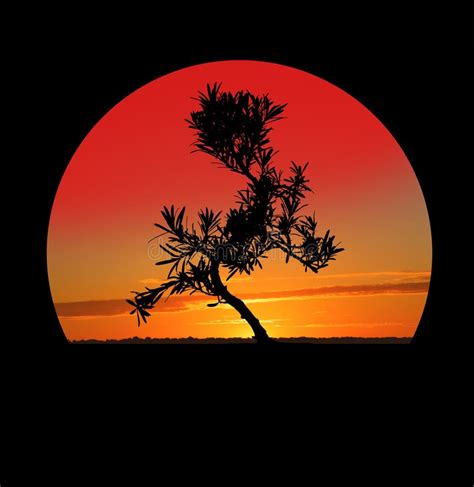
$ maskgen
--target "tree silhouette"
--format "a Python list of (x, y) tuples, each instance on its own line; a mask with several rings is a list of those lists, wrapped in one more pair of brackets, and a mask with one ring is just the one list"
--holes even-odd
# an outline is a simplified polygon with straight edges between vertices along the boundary
[(246, 178), (247, 186), (237, 194), (237, 208), (231, 208), (225, 216), (208, 208), (199, 211), (197, 226), (184, 224), (185, 208), (163, 207), (162, 214), (164, 222), (155, 224), (167, 237), (167, 242), (159, 246), (168, 255), (165, 260), (158, 261), (155, 265), (171, 265), (166, 281), (157, 287), (134, 293), (134, 299), (126, 301), (133, 306), (131, 314), (136, 313), (139, 326), (141, 317), (145, 323), (150, 311), (164, 295), (199, 292), (216, 298), (216, 302), (206, 305), (211, 307), (226, 303), (235, 308), (252, 329), (256, 340), (261, 344), (270, 340), (266, 331), (244, 302), (232, 294), (222, 280), (220, 270), (227, 269), (227, 281), (237, 273), (250, 275), (256, 267), (262, 268), (262, 260), (271, 249), (278, 249), (286, 254), (286, 264), (291, 259), (298, 261), (303, 267), (316, 273), (323, 268), (342, 250), (328, 231), (322, 236), (316, 236), (317, 223), (314, 215), (303, 216), (299, 213), (306, 205), (301, 202), (310, 190), (305, 173), (309, 163), (300, 166), (293, 161), (286, 179), (275, 167), (273, 160), (276, 153), (269, 145), (271, 124), (281, 119), (286, 105), (275, 104), (267, 95), (257, 96), (247, 91), (229, 92), (221, 91), (221, 85), (214, 84), (198, 95), (199, 110), (191, 113), (187, 123), (196, 133), (195, 150), (208, 154), (221, 166)]

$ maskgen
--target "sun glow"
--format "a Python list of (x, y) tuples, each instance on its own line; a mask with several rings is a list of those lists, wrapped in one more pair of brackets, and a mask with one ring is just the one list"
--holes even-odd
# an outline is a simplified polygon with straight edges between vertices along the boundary
[(153, 242), (147, 242), (156, 235), (153, 224), (160, 221), (160, 210), (163, 205), (185, 206), (191, 222), (200, 208), (208, 207), (225, 212), (235, 205), (235, 193), (245, 185), (240, 175), (219, 169), (207, 155), (189, 151), (194, 137), (184, 120), (197, 105), (192, 97), (209, 82), (220, 81), (227, 90), (248, 89), (258, 94), (269, 93), (276, 102), (287, 103), (284, 119), (275, 124), (271, 143), (279, 152), (275, 159), (277, 167), (287, 170), (292, 159), (302, 164), (309, 160), (308, 177), (315, 192), (307, 198), (309, 214), (314, 210), (322, 233), (329, 227), (346, 249), (330, 266), (316, 274), (304, 273), (300, 265), (284, 263), (284, 255), (273, 254), (253, 276), (236, 276), (227, 283), (234, 293), (245, 301), (272, 337), (392, 336), (412, 336), (421, 318), (429, 286), (431, 263), (431, 235), (425, 203), (415, 175), (403, 151), (378, 119), (348, 94), (319, 78), (292, 68), (262, 62), (230, 61), (193, 66), (153, 81), (125, 98), (100, 120), (77, 149), (63, 177), (53, 206), (48, 237), (48, 270), (52, 294), (63, 329), (68, 339), (146, 337), (251, 337), (251, 330), (229, 306), (206, 307), (215, 300), (204, 296), (180, 296), (159, 304), (147, 325), (138, 327), (125, 301), (131, 291), (157, 285), (166, 277), (166, 269), (154, 265)]

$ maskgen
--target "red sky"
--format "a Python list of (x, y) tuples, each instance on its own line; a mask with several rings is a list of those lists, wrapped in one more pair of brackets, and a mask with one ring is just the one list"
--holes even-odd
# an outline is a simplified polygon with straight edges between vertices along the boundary
[[(231, 61), (199, 65), (178, 71), (149, 83), (123, 100), (100, 120), (76, 151), (61, 182), (52, 211), (48, 241), (48, 268), (54, 303), (76, 303), (77, 315), (62, 316), (65, 304), (58, 305), (61, 323), (68, 338), (115, 338), (133, 336), (249, 336), (246, 324), (240, 322), (234, 310), (225, 307), (211, 308), (183, 297), (184, 311), (156, 310), (149, 324), (139, 329), (124, 309), (100, 315), (92, 303), (128, 298), (130, 290), (141, 290), (146, 283), (159, 282), (166, 272), (154, 266), (153, 251), (146, 242), (156, 234), (152, 223), (159, 221), (162, 204), (186, 205), (190, 220), (202, 206), (225, 210), (234, 205), (236, 191), (246, 186), (241, 177), (213, 165), (209, 156), (190, 152), (194, 134), (183, 120), (198, 106), (192, 98), (209, 83), (222, 82), (224, 90), (247, 89), (257, 94), (267, 93), (278, 103), (288, 103), (284, 120), (275, 123), (271, 143), (279, 152), (274, 161), (282, 169), (289, 167), (289, 161), (310, 162), (308, 175), (315, 193), (308, 198), (309, 211), (315, 210), (322, 230), (329, 228), (348, 250), (319, 275), (306, 275), (298, 265), (273, 258), (249, 280), (237, 279), (230, 288), (243, 294), (252, 291), (255, 312), (273, 336), (411, 336), (415, 331), (425, 302), (431, 264), (431, 244), (429, 223), (423, 196), (414, 173), (401, 148), (379, 120), (351, 96), (322, 79), (295, 69), (268, 63), (244, 61)], [(309, 292), (304, 290), (342, 286), (344, 292)], [(278, 300), (271, 292), (285, 292), (285, 300)], [(350, 286), (363, 286), (362, 293), (350, 292)], [(415, 281), (419, 283), (407, 291), (402, 284)], [(379, 285), (388, 286), (390, 292), (377, 292)]]

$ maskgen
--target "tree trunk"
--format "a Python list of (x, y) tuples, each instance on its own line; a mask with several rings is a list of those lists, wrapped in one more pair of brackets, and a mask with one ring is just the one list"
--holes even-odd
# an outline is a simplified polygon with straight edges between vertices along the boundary
[(241, 299), (237, 298), (228, 291), (227, 287), (223, 284), (219, 274), (219, 262), (211, 262), (210, 274), (212, 282), (217, 294), (227, 303), (236, 309), (239, 313), (242, 319), (246, 320), (248, 322), (254, 333), (254, 337), (259, 344), (273, 342), (259, 321)]

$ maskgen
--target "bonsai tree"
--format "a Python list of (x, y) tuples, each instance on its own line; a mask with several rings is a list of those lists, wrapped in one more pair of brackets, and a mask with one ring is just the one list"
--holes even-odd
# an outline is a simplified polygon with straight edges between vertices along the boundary
[(212, 307), (222, 304), (231, 305), (251, 327), (255, 338), (260, 344), (270, 340), (266, 331), (257, 318), (243, 301), (232, 293), (222, 279), (221, 270), (226, 271), (226, 282), (238, 273), (251, 274), (257, 267), (262, 268), (262, 261), (271, 249), (278, 249), (286, 254), (286, 263), (293, 258), (305, 269), (316, 273), (323, 268), (342, 250), (328, 231), (322, 236), (316, 236), (317, 224), (314, 214), (302, 216), (301, 211), (306, 205), (302, 203), (307, 192), (311, 191), (305, 174), (308, 164), (300, 165), (292, 161), (286, 178), (274, 165), (275, 150), (269, 145), (272, 124), (281, 119), (286, 105), (275, 104), (267, 95), (257, 96), (247, 91), (229, 92), (221, 91), (221, 85), (214, 84), (198, 95), (199, 109), (191, 113), (187, 122), (196, 135), (195, 149), (211, 156), (217, 164), (242, 176), (247, 186), (237, 193), (237, 206), (223, 215), (208, 208), (199, 211), (197, 224), (184, 225), (185, 208), (164, 207), (161, 212), (164, 222), (154, 224), (164, 232), (157, 237), (167, 236), (167, 241), (160, 245), (167, 258), (155, 263), (161, 266), (170, 266), (167, 279), (158, 287), (135, 293), (134, 300), (127, 300), (133, 307), (131, 314), (136, 313), (140, 326), (140, 317), (145, 323), (151, 310), (165, 295), (199, 292), (214, 298), (215, 302), (206, 305)]

